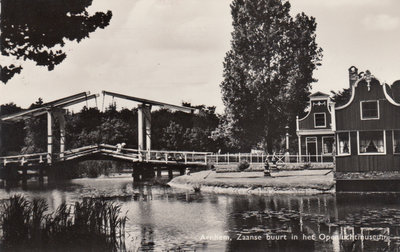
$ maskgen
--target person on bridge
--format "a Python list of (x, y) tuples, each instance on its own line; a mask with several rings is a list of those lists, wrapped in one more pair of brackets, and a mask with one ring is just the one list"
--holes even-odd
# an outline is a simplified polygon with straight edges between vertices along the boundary
[(119, 143), (115, 146), (117, 147), (117, 152), (120, 153), (121, 153), (123, 147), (124, 148), (126, 145), (126, 143)]

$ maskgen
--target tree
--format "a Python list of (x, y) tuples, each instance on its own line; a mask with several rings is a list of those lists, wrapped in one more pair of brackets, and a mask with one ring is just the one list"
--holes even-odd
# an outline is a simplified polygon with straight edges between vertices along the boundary
[[(4, 148), (6, 148), (8, 154), (12, 155), (14, 154), (18, 154), (24, 142), (24, 122), (2, 123), (0, 121), (0, 141), (2, 141), (2, 146), (0, 146), (0, 156), (7, 153), (2, 153)], [(15, 113), (22, 111), (22, 109), (13, 103), (9, 103), (0, 106), (0, 116), (7, 115)]]
[[(220, 120), (215, 113), (215, 107), (208, 107), (204, 105), (193, 106), (200, 110), (200, 114), (187, 113), (165, 109), (156, 110), (152, 111), (152, 148), (160, 150), (166, 149), (171, 150), (204, 151), (216, 151), (220, 149), (227, 151), (224, 139), (213, 140), (210, 135), (218, 127)], [(111, 104), (103, 112), (96, 108), (89, 108), (85, 106), (77, 113), (67, 111), (65, 116), (66, 122), (66, 149), (78, 148), (89, 145), (105, 143), (114, 145), (122, 142), (126, 143), (128, 148), (138, 148), (138, 116), (137, 109), (127, 109), (117, 110), (116, 104)], [(31, 153), (45, 152), (47, 145), (47, 119), (46, 114), (26, 119), (22, 122), (8, 125), (1, 125), (6, 150), (10, 153), (14, 152)], [(53, 133), (53, 141), (54, 151), (57, 153), (60, 139), (60, 131), (58, 118), (54, 116)], [(13, 113), (23, 110), (14, 104), (1, 105), (0, 115)], [(43, 105), (43, 100), (39, 98), (37, 102), (31, 105), (30, 109), (36, 108)]]
[[(90, 16), (86, 9), (92, 4), (92, 0), (1, 0), (1, 47), (1, 55), (11, 58), (11, 61), (18, 60), (31, 60), (40, 66), (47, 66), (48, 70), (52, 70), (66, 58), (66, 53), (61, 49), (67, 40), (80, 42), (83, 38), (88, 38), (90, 33), (94, 32), (98, 28), (105, 28), (109, 23), (112, 16), (111, 10), (106, 13), (98, 12)], [(15, 75), (21, 72), (22, 66), (10, 63), (8, 66), (0, 65), (0, 79), (4, 84)]]
[(233, 27), (231, 49), (227, 52), (224, 62), (223, 80), (220, 86), (221, 87), (225, 111), (223, 122), (214, 134), (214, 138), (229, 137), (231, 145), (241, 150), (246, 151), (253, 147), (260, 145), (271, 151), (285, 132), (285, 126), (289, 125), (294, 134), (295, 120), (296, 115), (302, 114), (307, 104), (307, 97), (311, 88), (311, 83), (316, 81), (313, 77), (313, 72), (320, 64), (322, 56), (322, 50), (317, 44), (315, 40), (316, 23), (314, 18), (301, 13), (294, 18), (290, 17), (290, 5), (288, 1), (274, 0), (258, 0), (254, 1), (234, 0), (231, 6), (231, 12), (233, 19)]
[(180, 148), (179, 147), (183, 146), (184, 139), (183, 132), (183, 127), (173, 121), (171, 121), (169, 125), (165, 128), (162, 129), (163, 133), (163, 136), (161, 140), (164, 146), (167, 150), (177, 150)]
[[(37, 117), (32, 117), (26, 120), (25, 121), (25, 125), (24, 130), (25, 134), (24, 145), (21, 149), (21, 152), (25, 154), (45, 152), (47, 145), (47, 117), (42, 115)], [(29, 109), (39, 108), (43, 103), (43, 101), (40, 97), (36, 102), (29, 107)]]
[(391, 91), (387, 93), (390, 93), (392, 98), (398, 103), (400, 103), (400, 80), (396, 80), (389, 88), (387, 85), (386, 83), (386, 85), (387, 91), (388, 89)]
[(98, 130), (101, 134), (100, 133), (101, 137), (100, 143), (105, 143), (114, 145), (120, 143), (132, 144), (132, 142), (128, 140), (132, 139), (133, 133), (132, 128), (128, 123), (123, 121), (123, 120), (115, 118), (111, 118), (113, 119), (106, 119), (101, 125)]
[(344, 105), (350, 100), (351, 94), (351, 88), (345, 88), (342, 90), (337, 92), (332, 90), (331, 89), (332, 101), (335, 102), (335, 106), (338, 107)]

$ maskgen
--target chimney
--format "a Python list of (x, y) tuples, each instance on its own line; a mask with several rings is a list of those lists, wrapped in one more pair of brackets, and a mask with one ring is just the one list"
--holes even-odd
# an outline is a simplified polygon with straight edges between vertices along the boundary
[(352, 66), (348, 69), (349, 73), (349, 80), (350, 88), (352, 88), (352, 87), (358, 79), (359, 78), (358, 73), (358, 69), (354, 66)]

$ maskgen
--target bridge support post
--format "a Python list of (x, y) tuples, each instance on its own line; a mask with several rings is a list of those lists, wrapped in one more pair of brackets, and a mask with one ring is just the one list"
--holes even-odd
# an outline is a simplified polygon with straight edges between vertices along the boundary
[(57, 110), (55, 114), (56, 115), (59, 122), (60, 132), (60, 152), (59, 156), (61, 160), (64, 158), (65, 146), (65, 123), (66, 125), (64, 113), (62, 110)]
[[(150, 157), (151, 143), (151, 105), (141, 104), (139, 104), (138, 107), (138, 148), (141, 155), (141, 151), (145, 150), (146, 148), (146, 159), (147, 161)], [(145, 130), (146, 138), (144, 143), (144, 128)], [(140, 160), (143, 157), (139, 156)]]
[(40, 185), (42, 186), (44, 182), (44, 176), (43, 167), (39, 167), (38, 169), (38, 173), (39, 179), (38, 177), (39, 185)]
[(26, 190), (27, 188), (27, 176), (28, 178), (27, 171), (27, 167), (28, 166), (24, 165), (22, 167), (22, 179), (21, 177), (22, 183), (22, 189)]
[(141, 180), (141, 175), (138, 173), (134, 172), (132, 175), (133, 179), (133, 182), (140, 182)]
[(145, 123), (146, 142), (146, 144), (147, 160), (150, 159), (151, 144), (151, 105), (145, 105), (143, 108)]
[(10, 186), (10, 182), (12, 185), (11, 175), (11, 171), (9, 167), (5, 164), (4, 163), (3, 170), (3, 177), (4, 185), (6, 188)]
[(141, 161), (141, 151), (142, 151), (144, 147), (143, 134), (143, 106), (144, 105), (140, 104), (138, 106), (138, 142), (139, 158)]
[(5, 184), (5, 165), (4, 165), (0, 163), (0, 188), (4, 188)]
[(151, 179), (153, 179), (155, 176), (155, 171), (154, 166), (150, 164), (151, 165), (147, 165), (143, 167), (142, 174), (142, 179), (146, 180)]
[(53, 116), (51, 112), (52, 111), (47, 111), (47, 163), (50, 164), (52, 163), (53, 145), (53, 133), (52, 135), (53, 130), (52, 125), (53, 127)]
[(171, 167), (168, 167), (168, 175), (169, 179), (172, 179), (173, 177), (173, 171)]
[(136, 182), (140, 182), (142, 177), (142, 170), (138, 165), (134, 165), (133, 167), (132, 174), (134, 184)]
[(157, 169), (157, 177), (161, 177), (161, 166), (158, 166)]
[[(0, 156), (4, 155), (3, 154), (3, 140), (2, 125), (2, 121), (0, 121)], [(1, 105), (0, 107), (0, 116), (1, 114)]]
[(17, 166), (8, 164), (4, 166), (4, 173), (5, 187), (7, 188), (11, 187), (16, 186), (18, 185), (18, 181), (19, 177), (18, 175)]

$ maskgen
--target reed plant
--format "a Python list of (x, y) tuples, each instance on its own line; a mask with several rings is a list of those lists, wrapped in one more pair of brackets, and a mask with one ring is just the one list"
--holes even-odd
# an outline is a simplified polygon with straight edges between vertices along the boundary
[(61, 248), (69, 250), (115, 251), (124, 246), (126, 215), (121, 217), (121, 206), (114, 202), (110, 202), (100, 198), (87, 198), (72, 205), (68, 205), (64, 202), (53, 212), (49, 212), (47, 202), (42, 199), (27, 200), (23, 195), (14, 195), (0, 205), (0, 212), (4, 213), (0, 216), (1, 235), (1, 245), (0, 250), (10, 250), (23, 249), (58, 250)]

